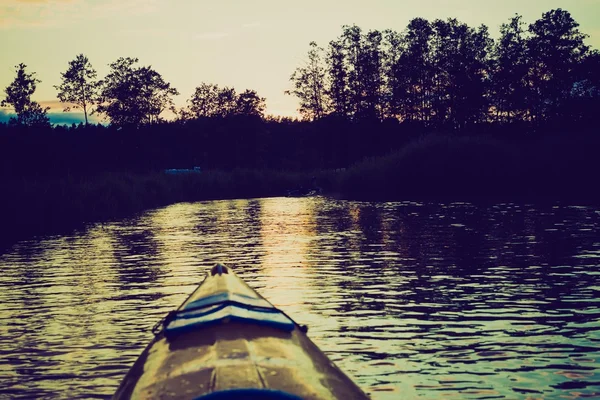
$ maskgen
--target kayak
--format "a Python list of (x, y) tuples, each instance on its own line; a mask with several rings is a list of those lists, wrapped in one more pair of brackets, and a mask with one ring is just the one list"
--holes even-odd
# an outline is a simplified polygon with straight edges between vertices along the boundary
[(281, 400), (370, 399), (367, 395), (324, 354), (307, 336), (305, 327), (299, 325), (242, 281), (230, 268), (219, 264), (211, 269), (202, 283), (178, 309), (169, 313), (154, 329), (155, 337), (136, 361), (119, 386), (112, 399), (162, 399), (231, 400), (252, 399)]

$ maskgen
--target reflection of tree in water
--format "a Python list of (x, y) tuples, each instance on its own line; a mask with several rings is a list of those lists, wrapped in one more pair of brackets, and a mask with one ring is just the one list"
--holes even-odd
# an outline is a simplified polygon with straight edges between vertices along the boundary
[[(567, 271), (577, 267), (577, 255), (580, 247), (592, 248), (592, 234), (582, 237), (579, 227), (588, 214), (565, 209), (554, 209), (543, 211), (519, 205), (477, 206), (466, 204), (439, 205), (435, 204), (420, 205), (404, 203), (390, 207), (372, 203), (336, 202), (334, 207), (316, 208), (319, 236), (325, 236), (314, 242), (314, 258), (320, 254), (330, 257), (329, 268), (342, 272), (322, 274), (323, 285), (337, 286), (339, 294), (346, 300), (339, 303), (338, 312), (345, 313), (361, 310), (384, 311), (388, 315), (402, 317), (405, 310), (397, 305), (414, 304), (413, 310), (429, 311), (428, 304), (436, 304), (442, 310), (458, 312), (474, 308), (467, 299), (489, 301), (494, 293), (504, 294), (511, 300), (526, 298), (543, 301), (544, 311), (561, 306), (552, 300), (567, 296), (582, 287), (589, 287), (595, 278), (574, 273), (562, 275), (550, 273), (565, 264)], [(547, 230), (558, 223), (561, 229)], [(360, 233), (352, 231), (358, 226)]]
[(217, 211), (218, 210), (217, 205), (220, 203), (212, 201), (214, 202), (203, 202), (198, 210), (196, 222), (194, 228), (197, 234), (202, 235), (208, 235), (214, 233), (220, 229), (220, 223)]
[[(262, 214), (262, 205), (260, 200), (255, 199), (248, 201), (247, 206), (243, 208), (244, 214), (244, 223), (240, 224), (245, 237), (260, 237), (262, 221), (261, 222)], [(260, 243), (254, 242), (243, 241), (242, 246), (252, 248), (260, 246)], [(238, 231), (240, 230), (236, 229), (234, 230)]]
[(241, 253), (245, 255), (240, 264), (244, 267), (244, 271), (260, 273), (260, 271), (265, 252), (263, 245), (263, 241), (261, 233), (262, 225), (262, 205), (261, 200), (255, 199), (248, 201), (247, 205), (243, 208), (243, 222), (236, 227), (232, 227), (232, 234), (240, 236), (231, 241)]
[[(93, 257), (87, 257), (89, 234), (71, 236), (47, 238), (39, 241), (27, 241), (15, 246), (8, 259), (0, 259), (0, 264), (8, 263), (10, 267), (3, 276), (11, 286), (10, 290), (3, 293), (2, 302), (7, 308), (0, 317), (7, 330), (5, 336), (0, 339), (3, 356), (2, 364), (11, 366), (16, 374), (3, 383), (2, 393), (6, 394), (11, 393), (11, 386), (19, 387), (28, 386), (27, 395), (36, 398), (52, 397), (53, 389), (60, 389), (76, 377), (64, 362), (65, 349), (64, 342), (67, 341), (75, 347), (93, 336), (94, 332), (87, 324), (89, 314), (77, 315), (78, 311), (87, 307), (94, 293), (92, 286), (84, 284), (99, 278), (85, 273), (91, 266), (80, 264), (93, 261)], [(49, 389), (43, 382), (52, 376), (53, 388)], [(77, 322), (72, 324), (72, 318), (77, 318)]]
[[(138, 218), (129, 219), (118, 225), (112, 231), (114, 243), (113, 246), (113, 254), (117, 264), (117, 269), (122, 291), (126, 291), (136, 289), (146, 289), (152, 285), (160, 276), (164, 275), (160, 268), (161, 256), (158, 250), (158, 245), (152, 228), (143, 217), (136, 217)], [(157, 294), (158, 298), (162, 295)]]
[(198, 253), (202, 258), (201, 263), (205, 265), (211, 265), (218, 262), (229, 264), (231, 267), (256, 268), (260, 266), (264, 250), (262, 246), (261, 231), (262, 199), (219, 201), (202, 203), (202, 208), (198, 210), (194, 226), (194, 234), (197, 235)]
[[(11, 299), (18, 299), (20, 304), (7, 304), (5, 300), (3, 304), (15, 309), (34, 310), (45, 305), (47, 300), (44, 288), (48, 283), (47, 274), (48, 276), (48, 269), (54, 266), (49, 264), (47, 254), (60, 245), (59, 241), (50, 240), (40, 242), (28, 241), (15, 245), (10, 259), (0, 258), (0, 264), (7, 263), (18, 263), (19, 266), (10, 268), (10, 273), (17, 276), (9, 276), (4, 271), (4, 278), (13, 285)], [(35, 325), (37, 330), (44, 330), (47, 320), (43, 318), (38, 318), (36, 312), (32, 314), (20, 314), (18, 320), (13, 321), (22, 326), (23, 322), (30, 319)], [(18, 296), (14, 295), (15, 290), (19, 292)], [(10, 326), (12, 321), (8, 321), (6, 325)]]
[[(3, 310), (1, 317), (2, 323), (9, 334), (0, 339), (11, 338), (12, 342), (9, 346), (2, 345), (3, 349), (13, 349), (3, 355), (4, 362), (12, 365), (16, 375), (14, 381), (7, 377), (3, 385), (8, 388), (13, 384), (25, 384), (33, 382), (41, 375), (56, 365), (55, 361), (47, 357), (39, 357), (43, 351), (38, 340), (39, 332), (45, 332), (49, 319), (40, 317), (37, 311), (46, 307), (46, 298), (43, 288), (47, 282), (44, 277), (47, 273), (44, 261), (44, 255), (47, 250), (42, 244), (30, 242), (24, 242), (14, 247), (13, 252), (17, 253), (9, 260), (2, 258), (1, 263), (12, 263), (12, 259), (18, 260), (19, 266), (11, 268), (10, 272), (16, 273), (14, 277), (7, 277), (5, 271), (4, 278), (12, 282), (11, 295), (7, 297), (3, 296), (3, 305), (9, 311)], [(17, 313), (13, 310), (24, 310)], [(33, 364), (31, 360), (37, 360)]]
[(364, 240), (361, 245), (361, 249), (364, 251), (369, 251), (369, 245), (383, 245), (382, 240), (382, 209), (375, 204), (371, 203), (367, 203), (359, 208), (358, 221), (359, 226), (360, 226), (364, 236)]
[[(315, 306), (314, 313), (335, 321), (330, 326), (343, 344), (336, 349), (357, 362), (379, 366), (384, 359), (398, 379), (389, 378), (392, 383), (404, 379), (398, 369), (427, 371), (434, 357), (437, 363), (432, 373), (453, 375), (468, 382), (473, 371), (501, 376), (512, 367), (518, 373), (524, 362), (534, 375), (538, 369), (548, 370), (546, 358), (560, 359), (554, 369), (562, 369), (558, 364), (564, 362), (569, 371), (590, 370), (585, 364), (570, 358), (575, 354), (596, 354), (592, 339), (599, 315), (593, 287), (600, 284), (600, 276), (586, 273), (585, 268), (597, 272), (596, 258), (576, 258), (583, 249), (599, 249), (593, 235), (599, 228), (600, 215), (591, 210), (578, 211), (505, 204), (494, 206), (459, 204), (387, 204), (344, 202), (327, 202), (316, 208), (318, 236), (309, 252), (318, 270), (318, 279), (312, 280), (320, 292), (327, 293), (328, 303)], [(550, 373), (547, 378), (539, 377), (541, 386), (551, 386), (563, 380)], [(590, 383), (583, 379), (566, 377), (565, 385), (576, 384), (584, 390)], [(420, 372), (419, 377), (407, 376), (408, 380), (426, 380)]]

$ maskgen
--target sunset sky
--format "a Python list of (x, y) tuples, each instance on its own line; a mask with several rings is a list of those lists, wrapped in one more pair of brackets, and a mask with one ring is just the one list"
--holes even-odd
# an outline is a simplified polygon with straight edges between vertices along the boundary
[(393, 29), (402, 32), (411, 18), (418, 17), (432, 19), (454, 17), (471, 25), (487, 24), (493, 37), (498, 36), (498, 27), (516, 13), (522, 14), (527, 23), (535, 21), (546, 11), (556, 8), (567, 9), (581, 25), (580, 29), (589, 36), (587, 44), (600, 49), (600, 0), (514, 0), (496, 1), (472, 0), (424, 0), (418, 1), (384, 0), (306, 0), (302, 1), (266, 0), (0, 0), (0, 32), (3, 47), (0, 59), (0, 87), (4, 98), (4, 89), (14, 78), (14, 66), (22, 62), (42, 80), (33, 99), (51, 107), (52, 122), (68, 122), (72, 119), (79, 120), (80, 115), (53, 114), (61, 111), (53, 85), (60, 84), (60, 74), (77, 54), (85, 53), (102, 78), (108, 71), (108, 64), (120, 57), (139, 57), (141, 65), (151, 65), (182, 94), (176, 98), (176, 104), (181, 107), (201, 82), (205, 82), (234, 87), (239, 92), (251, 88), (267, 99), (267, 114), (296, 116), (297, 100), (283, 93), (291, 88), (289, 78), (295, 68), (303, 63), (310, 40), (324, 46), (340, 34), (342, 25), (356, 24), (365, 29)]

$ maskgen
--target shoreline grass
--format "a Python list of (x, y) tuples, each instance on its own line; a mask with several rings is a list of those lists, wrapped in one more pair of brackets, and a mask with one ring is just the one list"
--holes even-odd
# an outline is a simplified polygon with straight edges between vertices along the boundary
[(597, 143), (593, 141), (556, 141), (532, 142), (525, 146), (483, 137), (444, 137), (429, 135), (411, 142), (400, 150), (385, 156), (366, 159), (346, 169), (298, 172), (258, 169), (213, 170), (195, 174), (168, 175), (163, 172), (138, 173), (130, 172), (47, 178), (4, 178), (4, 195), (0, 199), (0, 205), (5, 213), (0, 230), (0, 248), (36, 235), (64, 233), (83, 227), (88, 223), (103, 222), (131, 216), (143, 211), (176, 203), (224, 199), (286, 196), (289, 191), (306, 192), (317, 184), (327, 196), (352, 200), (385, 201), (415, 200), (436, 201), (493, 201), (544, 202), (569, 201), (600, 204), (600, 191), (596, 189), (595, 181), (600, 168), (596, 162)]
[(531, 201), (535, 202), (570, 201), (596, 203), (600, 202), (600, 192), (595, 185), (600, 167), (596, 161), (599, 144), (596, 139), (575, 140), (571, 139), (536, 140), (516, 145), (510, 142), (484, 137), (454, 137), (427, 135), (410, 143), (400, 150), (385, 156), (367, 159), (352, 166), (344, 174), (340, 181), (340, 192), (344, 198), (360, 200), (380, 200), (384, 201), (414, 199), (438, 201)]
[(68, 232), (81, 227), (88, 223), (101, 222), (130, 216), (143, 211), (176, 203), (208, 200), (284, 196), (288, 190), (309, 185), (314, 174), (239, 169), (231, 171), (207, 171), (197, 174), (184, 174), (170, 175), (163, 172), (143, 173), (109, 173), (90, 176), (73, 176), (33, 179), (12, 179), (4, 182), (5, 194), (0, 200), (0, 206), (6, 212), (0, 230), (0, 247), (9, 245), (19, 240), (38, 235)]

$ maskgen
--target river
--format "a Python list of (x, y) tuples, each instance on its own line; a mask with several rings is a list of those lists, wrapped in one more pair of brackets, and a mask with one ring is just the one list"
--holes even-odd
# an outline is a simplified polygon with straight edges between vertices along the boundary
[(311, 339), (376, 400), (426, 398), (567, 398), (600, 397), (600, 208), (559, 205), (543, 206), (509, 204), (477, 205), (466, 203), (373, 203), (314, 198), (277, 198), (176, 204), (113, 223), (95, 224), (70, 235), (43, 237), (18, 243), (0, 255), (0, 398), (109, 398), (151, 337), (151, 328), (167, 312), (177, 307), (196, 287), (209, 267), (220, 261), (228, 265), (260, 293), (308, 328)]

